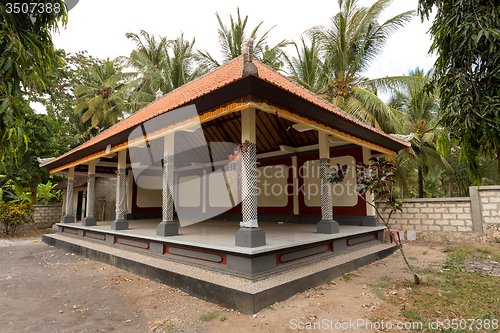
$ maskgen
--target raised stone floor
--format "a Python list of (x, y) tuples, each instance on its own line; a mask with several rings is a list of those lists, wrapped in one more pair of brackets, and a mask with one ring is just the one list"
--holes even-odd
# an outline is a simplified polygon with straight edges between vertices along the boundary
[[(239, 228), (237, 222), (206, 222), (179, 229), (182, 235), (171, 237), (158, 237), (154, 235), (154, 228), (159, 221), (131, 221), (131, 230), (112, 231), (107, 223), (92, 227), (82, 227), (78, 224), (58, 225), (61, 233), (43, 236), (43, 241), (50, 245), (121, 268), (149, 279), (178, 288), (193, 296), (250, 314), (311, 287), (315, 287), (343, 274), (384, 257), (396, 250), (395, 244), (381, 243), (382, 227), (365, 227), (341, 226), (339, 235), (320, 235), (315, 233), (315, 225), (260, 223), (261, 228), (266, 231), (267, 246), (252, 249), (233, 246), (234, 234)], [(150, 225), (148, 233), (147, 228), (138, 228)]]

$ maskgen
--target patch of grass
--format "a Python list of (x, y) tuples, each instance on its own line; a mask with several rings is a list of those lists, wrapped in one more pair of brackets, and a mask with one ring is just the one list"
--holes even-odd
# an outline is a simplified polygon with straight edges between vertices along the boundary
[[(442, 268), (421, 270), (428, 274), (426, 281), (420, 285), (411, 285), (412, 290), (408, 295), (409, 306), (403, 311), (404, 319), (423, 322), (456, 318), (500, 318), (500, 310), (497, 303), (500, 298), (500, 278), (473, 272), (466, 271), (462, 264), (467, 258), (483, 258), (497, 261), (500, 257), (500, 245), (487, 248), (467, 245), (460, 247), (448, 247), (447, 251), (448, 259), (446, 263)], [(405, 282), (396, 282), (396, 287), (406, 287)], [(374, 289), (375, 294), (380, 297)], [(456, 330), (452, 332), (460, 332)]]
[(386, 288), (387, 284), (385, 283), (379, 283), (375, 284), (367, 284), (368, 286), (372, 288), (373, 293), (379, 298), (382, 299), (386, 299), (385, 293), (384, 293), (383, 289)]
[(226, 320), (228, 318), (224, 315), (223, 314), (220, 318), (221, 323), (222, 322)]
[(423, 254), (423, 255), (427, 255), (428, 253), (428, 251), (424, 251)]
[(276, 311), (274, 310), (276, 309), (271, 306), (266, 306), (264, 307), (269, 310)]
[(418, 258), (414, 257), (408, 257), (409, 260), (418, 260)]
[(455, 262), (459, 263), (463, 263), (465, 259), (470, 258), (480, 258), (492, 260), (496, 261), (500, 261), (500, 246), (491, 246), (488, 248), (481, 247), (469, 245), (457, 247), (448, 246), (446, 250), (449, 258)]
[(388, 282), (392, 281), (392, 278), (388, 276), (382, 276), (378, 278), (382, 281)]
[(200, 316), (198, 320), (201, 322), (208, 322), (216, 318), (219, 315), (215, 312), (209, 312)]
[(165, 333), (170, 333), (174, 332), (175, 328), (175, 326), (173, 325), (169, 325), (165, 326), (163, 325), (159, 327), (163, 329)]

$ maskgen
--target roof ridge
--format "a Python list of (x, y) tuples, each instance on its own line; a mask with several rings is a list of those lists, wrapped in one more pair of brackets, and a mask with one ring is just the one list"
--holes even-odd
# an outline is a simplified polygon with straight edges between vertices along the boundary
[[(242, 55), (239, 56), (215, 68), (213, 68), (206, 73), (201, 76), (197, 77), (194, 79), (169, 92), (165, 94), (160, 98), (157, 100), (151, 102), (150, 104), (160, 100), (167, 96), (184, 87), (194, 83), (199, 80), (221, 69), (225, 66), (233, 62), (242, 57)], [(142, 107), (142, 109), (135, 111), (138, 112), (143, 109)]]

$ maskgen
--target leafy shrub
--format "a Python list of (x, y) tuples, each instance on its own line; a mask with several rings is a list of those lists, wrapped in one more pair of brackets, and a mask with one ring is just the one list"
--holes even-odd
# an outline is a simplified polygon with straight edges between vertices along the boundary
[(30, 203), (0, 202), (0, 223), (4, 224), (7, 235), (12, 234), (10, 235), (15, 235), (17, 231), (20, 226), (26, 223), (34, 223), (34, 209)]

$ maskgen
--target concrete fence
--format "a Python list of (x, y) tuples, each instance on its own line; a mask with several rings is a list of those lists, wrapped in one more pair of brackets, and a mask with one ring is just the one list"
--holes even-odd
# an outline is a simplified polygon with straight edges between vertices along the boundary
[[(52, 227), (56, 223), (60, 222), (62, 218), (62, 205), (32, 205), (35, 209), (34, 217), (36, 222), (32, 225), (36, 229), (43, 229)], [(32, 229), (32, 227), (28, 225), (24, 224), (19, 229), (20, 231)], [(0, 232), (5, 232), (5, 226), (2, 224), (0, 224)]]
[[(407, 239), (442, 240), (448, 240), (452, 241), (461, 240), (484, 241), (500, 239), (500, 186), (486, 186), (480, 187), (470, 187), (470, 197), (456, 198), (437, 198), (403, 199), (403, 212), (394, 213), (391, 218), (391, 228), (398, 229), (404, 231)], [(381, 215), (385, 218), (389, 215), (387, 211)], [(383, 204), (379, 203), (380, 208)]]

